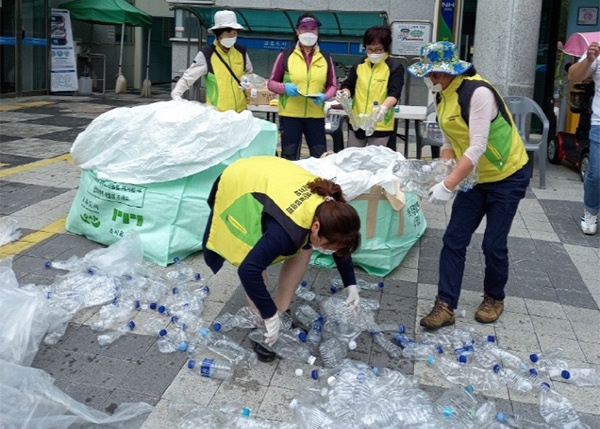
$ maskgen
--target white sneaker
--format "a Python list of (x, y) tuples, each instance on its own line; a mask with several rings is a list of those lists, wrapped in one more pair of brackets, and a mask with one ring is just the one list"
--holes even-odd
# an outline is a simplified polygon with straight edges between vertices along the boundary
[(589, 213), (585, 208), (584, 213), (581, 219), (581, 229), (584, 234), (589, 235), (593, 235), (597, 232), (597, 227), (598, 215), (593, 215)]

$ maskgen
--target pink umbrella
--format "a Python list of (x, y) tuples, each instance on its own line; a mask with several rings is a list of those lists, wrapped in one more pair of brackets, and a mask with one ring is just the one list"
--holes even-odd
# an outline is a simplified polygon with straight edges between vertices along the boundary
[(600, 42), (600, 32), (586, 32), (584, 33), (575, 33), (570, 36), (564, 46), (563, 51), (565, 54), (580, 57), (586, 52), (588, 47), (591, 43), (595, 41)]

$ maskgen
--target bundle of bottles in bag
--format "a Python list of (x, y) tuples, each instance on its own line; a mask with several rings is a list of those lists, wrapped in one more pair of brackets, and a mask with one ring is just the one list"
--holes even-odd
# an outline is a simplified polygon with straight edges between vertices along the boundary
[(381, 109), (378, 101), (374, 101), (372, 108), (369, 112), (356, 115), (355, 114), (352, 108), (352, 100), (347, 95), (345, 91), (339, 91), (337, 99), (347, 116), (350, 124), (354, 130), (363, 129), (367, 137), (371, 136), (374, 132), (377, 122), (377, 118)]

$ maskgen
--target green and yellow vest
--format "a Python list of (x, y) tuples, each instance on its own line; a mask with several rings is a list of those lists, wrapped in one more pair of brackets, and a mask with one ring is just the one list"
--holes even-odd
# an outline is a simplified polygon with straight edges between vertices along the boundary
[(449, 139), (457, 158), (461, 157), (469, 146), (469, 128), (468, 124), (471, 100), (474, 90), (482, 86), (489, 88), (493, 93), (497, 102), (499, 112), (496, 118), (491, 122), (486, 151), (478, 162), (479, 178), (478, 183), (486, 183), (500, 181), (511, 175), (523, 167), (529, 160), (522, 140), (512, 117), (502, 98), (494, 88), (488, 82), (478, 75), (471, 77), (460, 75), (455, 77), (448, 87), (438, 94), (437, 105), (440, 127)]
[[(356, 70), (357, 76), (353, 98), (353, 104), (352, 109), (357, 118), (361, 114), (371, 115), (373, 107), (373, 102), (377, 100), (380, 105), (387, 97), (387, 93), (388, 83), (391, 72), (389, 65), (386, 61), (389, 57), (372, 66), (370, 61), (367, 57), (362, 63), (358, 65)], [(389, 109), (383, 120), (376, 124), (375, 131), (394, 131), (394, 109)]]
[(235, 79), (220, 58), (216, 55), (215, 50), (220, 55), (239, 79), (245, 72), (246, 54), (244, 48), (236, 44), (226, 52), (215, 42), (211, 45), (207, 46), (202, 50), (207, 62), (207, 75), (205, 76), (206, 88), (206, 103), (213, 105), (220, 111), (233, 110), (239, 113), (247, 109), (247, 100), (245, 92), (240, 89), (240, 84)]
[[(308, 67), (300, 49), (297, 45), (284, 50), (283, 59), (284, 74), (283, 79), (283, 83), (294, 83), (303, 94), (313, 94), (325, 92), (329, 67), (329, 56), (321, 52), (317, 45), (314, 49), (311, 63)], [(279, 115), (282, 116), (304, 118), (324, 118), (324, 112), (323, 105), (316, 105), (311, 98), (301, 96), (289, 97), (285, 93), (280, 95), (279, 100)]]
[[(220, 255), (233, 265), (239, 266), (253, 247), (263, 235), (262, 226), (262, 216), (265, 212), (279, 222), (297, 245), (299, 254), (303, 245), (307, 243), (310, 230), (317, 207), (324, 201), (324, 197), (312, 193), (307, 185), (318, 177), (288, 160), (272, 156), (257, 156), (239, 160), (227, 167), (222, 174), (219, 182), (213, 209), (213, 215), (206, 247)], [(277, 262), (295, 255), (282, 256), (272, 262)]]

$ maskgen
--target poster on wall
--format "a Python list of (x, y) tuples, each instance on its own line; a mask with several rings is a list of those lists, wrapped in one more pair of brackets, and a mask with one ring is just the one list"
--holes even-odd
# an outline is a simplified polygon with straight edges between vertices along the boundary
[(52, 9), (51, 14), (51, 27), (50, 31), (51, 51), (51, 92), (78, 91), (78, 86), (76, 63), (77, 59), (75, 54), (69, 10), (63, 9)]
[(392, 36), (391, 55), (406, 56), (419, 56), (421, 47), (431, 42), (432, 23), (428, 21), (393, 21), (391, 24)]

